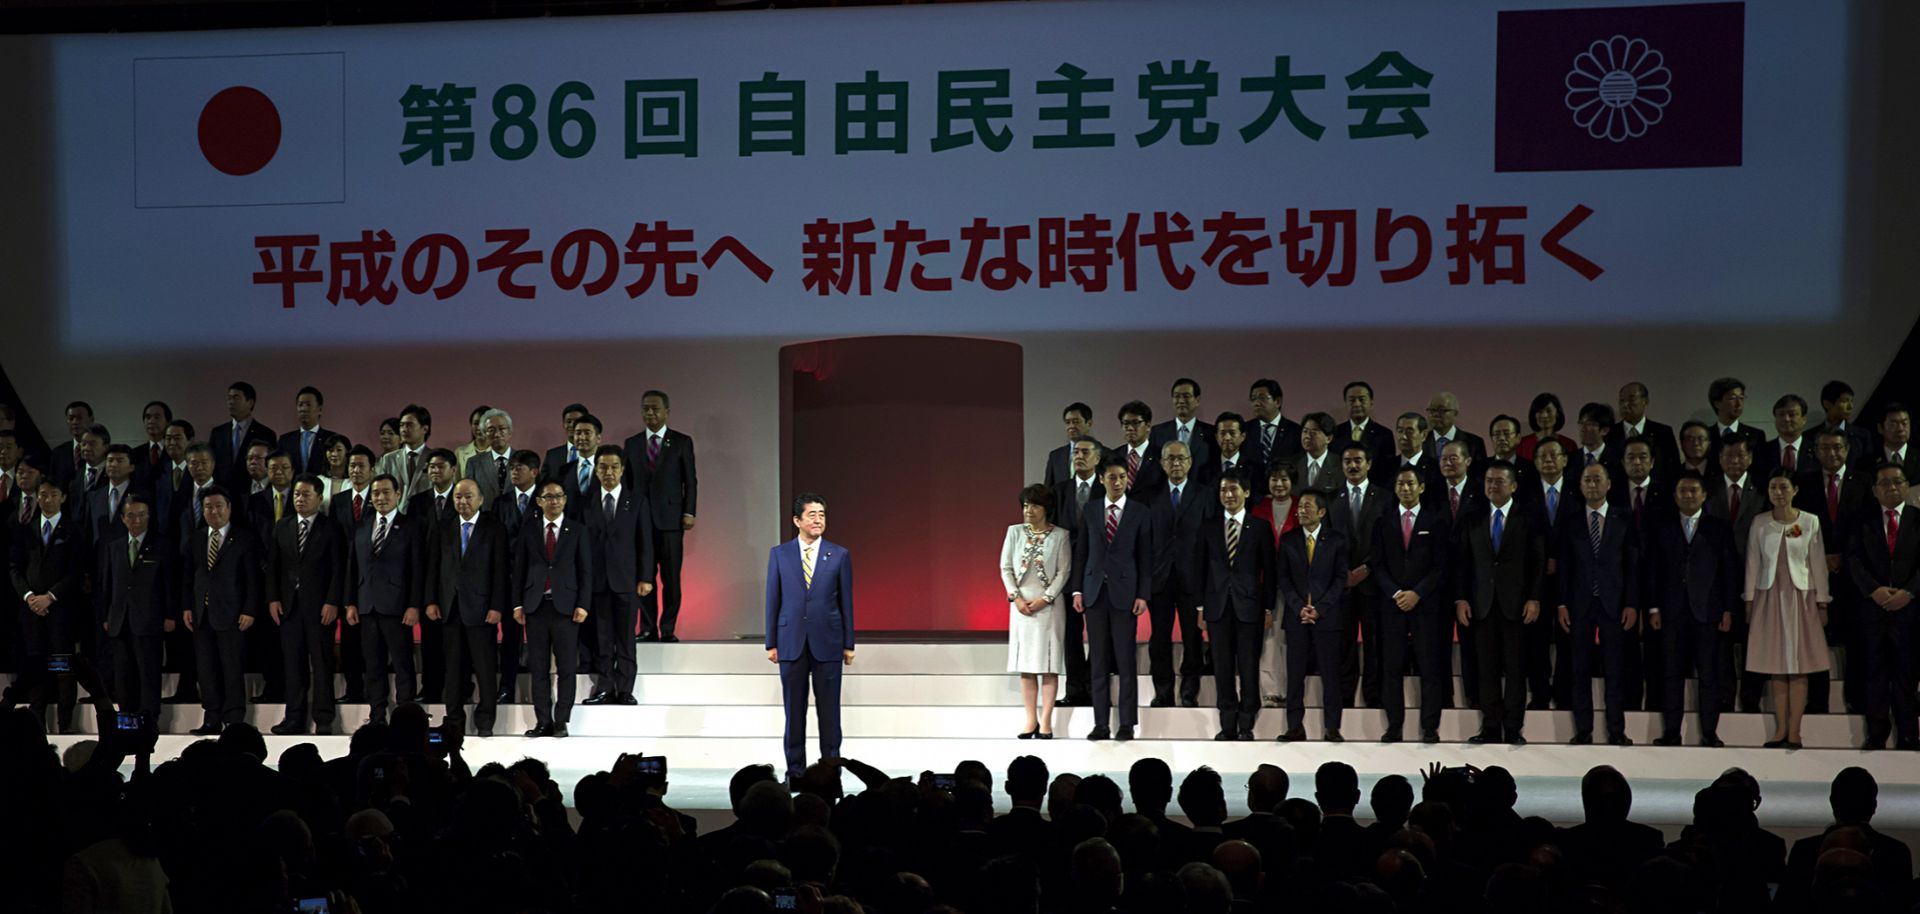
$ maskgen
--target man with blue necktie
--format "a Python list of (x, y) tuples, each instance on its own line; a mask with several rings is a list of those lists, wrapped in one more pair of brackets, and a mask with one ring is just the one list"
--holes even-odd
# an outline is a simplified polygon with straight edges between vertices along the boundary
[(427, 619), (443, 622), (445, 721), (465, 725), (465, 673), (470, 671), (476, 682), (475, 728), (479, 736), (492, 737), (497, 705), (495, 632), (508, 610), (511, 570), (508, 532), (493, 513), (481, 511), (483, 503), (477, 482), (466, 478), (453, 486), (453, 517), (449, 518), (428, 555)]
[(578, 450), (571, 444), (575, 422), (580, 416), (588, 414), (590, 410), (584, 405), (579, 403), (571, 403), (563, 408), (562, 425), (563, 443), (547, 450), (541, 468), (541, 478), (556, 480), (560, 479), (569, 467), (579, 459)]
[(280, 436), (277, 449), (288, 454), (296, 474), (312, 474), (325, 477), (327, 469), (324, 451), (325, 443), (336, 433), (320, 425), (325, 398), (315, 386), (304, 386), (296, 395), (295, 408), (298, 425), (296, 429)]
[(785, 741), (788, 783), (791, 788), (806, 768), (805, 747), (808, 688), (813, 690), (820, 727), (821, 759), (839, 758), (841, 737), (839, 700), (843, 668), (855, 659), (855, 632), (851, 559), (849, 551), (825, 539), (826, 505), (823, 496), (805, 492), (794, 499), (792, 518), (798, 536), (770, 550), (766, 589), (765, 642), (768, 660), (779, 665), (786, 714)]

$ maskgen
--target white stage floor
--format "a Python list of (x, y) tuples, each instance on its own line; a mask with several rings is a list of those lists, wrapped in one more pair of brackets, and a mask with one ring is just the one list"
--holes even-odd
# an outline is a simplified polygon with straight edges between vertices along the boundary
[[(1573, 729), (1568, 712), (1528, 712), (1527, 747), (1471, 746), (1463, 741), (1478, 729), (1477, 711), (1444, 711), (1440, 745), (1374, 743), (1384, 727), (1384, 711), (1363, 708), (1346, 711), (1343, 744), (1320, 743), (1319, 688), (1310, 686), (1306, 727), (1312, 742), (1284, 744), (1271, 741), (1284, 728), (1284, 710), (1263, 710), (1253, 742), (1216, 743), (1212, 683), (1204, 683), (1200, 708), (1140, 708), (1139, 740), (1092, 743), (1083, 738), (1093, 725), (1091, 708), (1057, 709), (1054, 741), (1016, 741), (1022, 721), (1017, 677), (1005, 673), (1005, 644), (867, 641), (847, 675), (843, 696), (844, 753), (895, 775), (952, 770), (961, 759), (978, 759), (999, 775), (1017, 754), (1038, 754), (1055, 772), (1108, 773), (1125, 787), (1125, 772), (1136, 758), (1159, 756), (1180, 773), (1206, 763), (1224, 773), (1234, 809), (1244, 813), (1244, 774), (1263, 762), (1288, 770), (1297, 796), (1310, 795), (1312, 771), (1332, 758), (1354, 764), (1366, 783), (1393, 772), (1419, 783), (1419, 771), (1431, 762), (1504, 766), (1520, 780), (1522, 812), (1565, 822), (1579, 819), (1578, 779), (1591, 765), (1613, 764), (1635, 785), (1635, 817), (1675, 830), (1690, 819), (1692, 793), (1730, 766), (1746, 767), (1764, 784), (1763, 823), (1782, 829), (1811, 829), (1829, 821), (1825, 794), (1831, 775), (1850, 764), (1868, 768), (1882, 782), (1880, 825), (1897, 830), (1920, 830), (1920, 756), (1903, 751), (1860, 752), (1865, 723), (1855, 715), (1808, 716), (1800, 752), (1757, 748), (1770, 734), (1771, 718), (1760, 714), (1723, 714), (1724, 749), (1648, 746), (1660, 727), (1658, 713), (1629, 712), (1628, 731), (1640, 746), (1564, 746)], [(783, 768), (778, 674), (756, 642), (638, 644), (637, 707), (576, 707), (569, 740), (528, 740), (517, 735), (533, 723), (527, 704), (502, 705), (494, 739), (469, 738), (466, 754), (471, 766), (532, 755), (546, 760), (564, 786), (608, 765), (620, 751), (668, 755), (672, 771), (672, 803), (691, 810), (724, 810), (727, 778), (740, 766), (766, 762)], [(173, 757), (194, 739), (184, 732), (199, 723), (199, 708), (172, 704), (163, 715), (157, 761)], [(328, 758), (345, 752), (347, 736), (268, 737), (271, 755), (304, 740), (316, 743)], [(250, 705), (249, 717), (263, 732), (281, 718), (279, 705)], [(342, 734), (366, 719), (364, 704), (341, 706)], [(1409, 695), (1407, 736), (1417, 737), (1417, 695)], [(1151, 686), (1142, 675), (1140, 701), (1151, 698)], [(1693, 741), (1697, 726), (1690, 714), (1685, 737)], [(87, 737), (54, 737), (60, 747)], [(591, 694), (583, 676), (578, 695)]]

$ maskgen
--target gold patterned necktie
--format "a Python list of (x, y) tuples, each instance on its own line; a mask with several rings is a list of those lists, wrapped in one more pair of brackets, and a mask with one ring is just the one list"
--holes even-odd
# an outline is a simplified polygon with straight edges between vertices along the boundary
[(804, 586), (810, 590), (814, 569), (813, 546), (808, 546), (803, 548), (803, 576)]

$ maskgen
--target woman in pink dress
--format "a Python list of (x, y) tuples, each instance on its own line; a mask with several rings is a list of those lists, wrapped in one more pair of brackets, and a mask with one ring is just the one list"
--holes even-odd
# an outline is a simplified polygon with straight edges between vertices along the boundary
[(1747, 645), (1746, 670), (1771, 675), (1770, 693), (1776, 718), (1774, 738), (1763, 745), (1769, 748), (1801, 749), (1801, 722), (1807, 695), (1807, 674), (1830, 669), (1830, 655), (1824, 632), (1829, 597), (1826, 555), (1818, 520), (1792, 507), (1797, 490), (1788, 467), (1774, 470), (1766, 487), (1772, 511), (1755, 518), (1748, 534), (1746, 578), (1743, 593), (1750, 630)]

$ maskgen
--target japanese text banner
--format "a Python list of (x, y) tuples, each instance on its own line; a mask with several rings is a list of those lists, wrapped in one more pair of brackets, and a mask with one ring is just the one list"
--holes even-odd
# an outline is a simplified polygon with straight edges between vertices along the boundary
[(57, 38), (54, 55), (67, 340), (80, 345), (394, 343), (416, 341), (1166, 328), (1821, 320), (1840, 311), (1848, 3), (1586, 4), (1537, 10), (1515, 0), (1251, 3), (1188, 1), (955, 6)]

